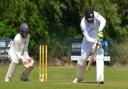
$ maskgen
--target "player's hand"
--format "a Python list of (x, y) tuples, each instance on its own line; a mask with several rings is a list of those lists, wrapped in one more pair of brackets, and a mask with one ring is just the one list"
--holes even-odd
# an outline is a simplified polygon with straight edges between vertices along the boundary
[(26, 60), (26, 64), (23, 65), (27, 68), (28, 68), (33, 66), (34, 64), (34, 60), (31, 58), (27, 59)]
[(23, 57), (21, 58), (21, 59), (24, 65), (25, 63), (26, 65), (27, 61), (25, 57)]

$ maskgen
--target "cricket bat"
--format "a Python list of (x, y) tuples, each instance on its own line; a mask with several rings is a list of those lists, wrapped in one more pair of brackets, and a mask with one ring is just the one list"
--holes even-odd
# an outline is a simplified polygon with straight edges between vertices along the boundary
[(88, 64), (86, 70), (88, 71), (90, 68), (94, 60), (96, 54), (97, 46), (98, 48), (98, 43), (96, 43), (96, 47), (95, 45), (93, 56), (92, 54), (89, 58)]

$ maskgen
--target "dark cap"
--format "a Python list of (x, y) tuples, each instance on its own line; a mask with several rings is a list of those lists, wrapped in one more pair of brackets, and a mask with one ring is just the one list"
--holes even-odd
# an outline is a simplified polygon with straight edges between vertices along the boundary
[(94, 22), (94, 14), (93, 9), (89, 8), (86, 8), (85, 11), (84, 16), (85, 14), (85, 19), (89, 22), (91, 23)]

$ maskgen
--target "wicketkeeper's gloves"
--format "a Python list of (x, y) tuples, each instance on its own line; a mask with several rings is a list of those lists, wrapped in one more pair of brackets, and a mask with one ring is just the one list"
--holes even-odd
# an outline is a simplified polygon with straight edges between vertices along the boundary
[(31, 59), (26, 59), (27, 63), (26, 61), (26, 65), (25, 63), (24, 65), (25, 68), (29, 68), (34, 66), (34, 61), (31, 57)]

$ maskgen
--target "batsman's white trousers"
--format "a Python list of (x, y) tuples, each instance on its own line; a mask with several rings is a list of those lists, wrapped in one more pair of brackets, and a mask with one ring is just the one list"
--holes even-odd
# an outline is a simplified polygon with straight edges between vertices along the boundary
[(92, 44), (88, 42), (84, 39), (83, 40), (81, 46), (81, 56), (83, 60), (84, 58), (85, 62), (85, 64), (87, 60), (90, 55), (90, 54), (92, 51), (93, 44)]
[[(104, 50), (101, 48), (97, 48), (96, 57), (96, 80), (97, 82), (104, 81)], [(82, 79), (83, 79), (83, 74), (85, 70), (84, 69), (85, 67), (84, 66), (86, 65), (86, 61), (87, 59), (80, 58), (82, 59), (78, 59), (77, 66), (77, 78)], [(83, 53), (87, 55), (83, 55), (87, 58), (88, 58), (88, 53), (85, 52)], [(88, 50), (88, 52), (89, 52), (89, 51)]]
[(97, 50), (96, 61), (96, 78), (97, 82), (105, 81), (104, 80), (104, 52), (102, 48), (98, 48)]
[(86, 62), (88, 58), (89, 57), (92, 50), (92, 46), (94, 45), (89, 42), (88, 43), (84, 37), (81, 45), (81, 57), (82, 58), (78, 59), (77, 64), (77, 75), (76, 75), (79, 80), (83, 80), (84, 75), (85, 71), (85, 68)]

